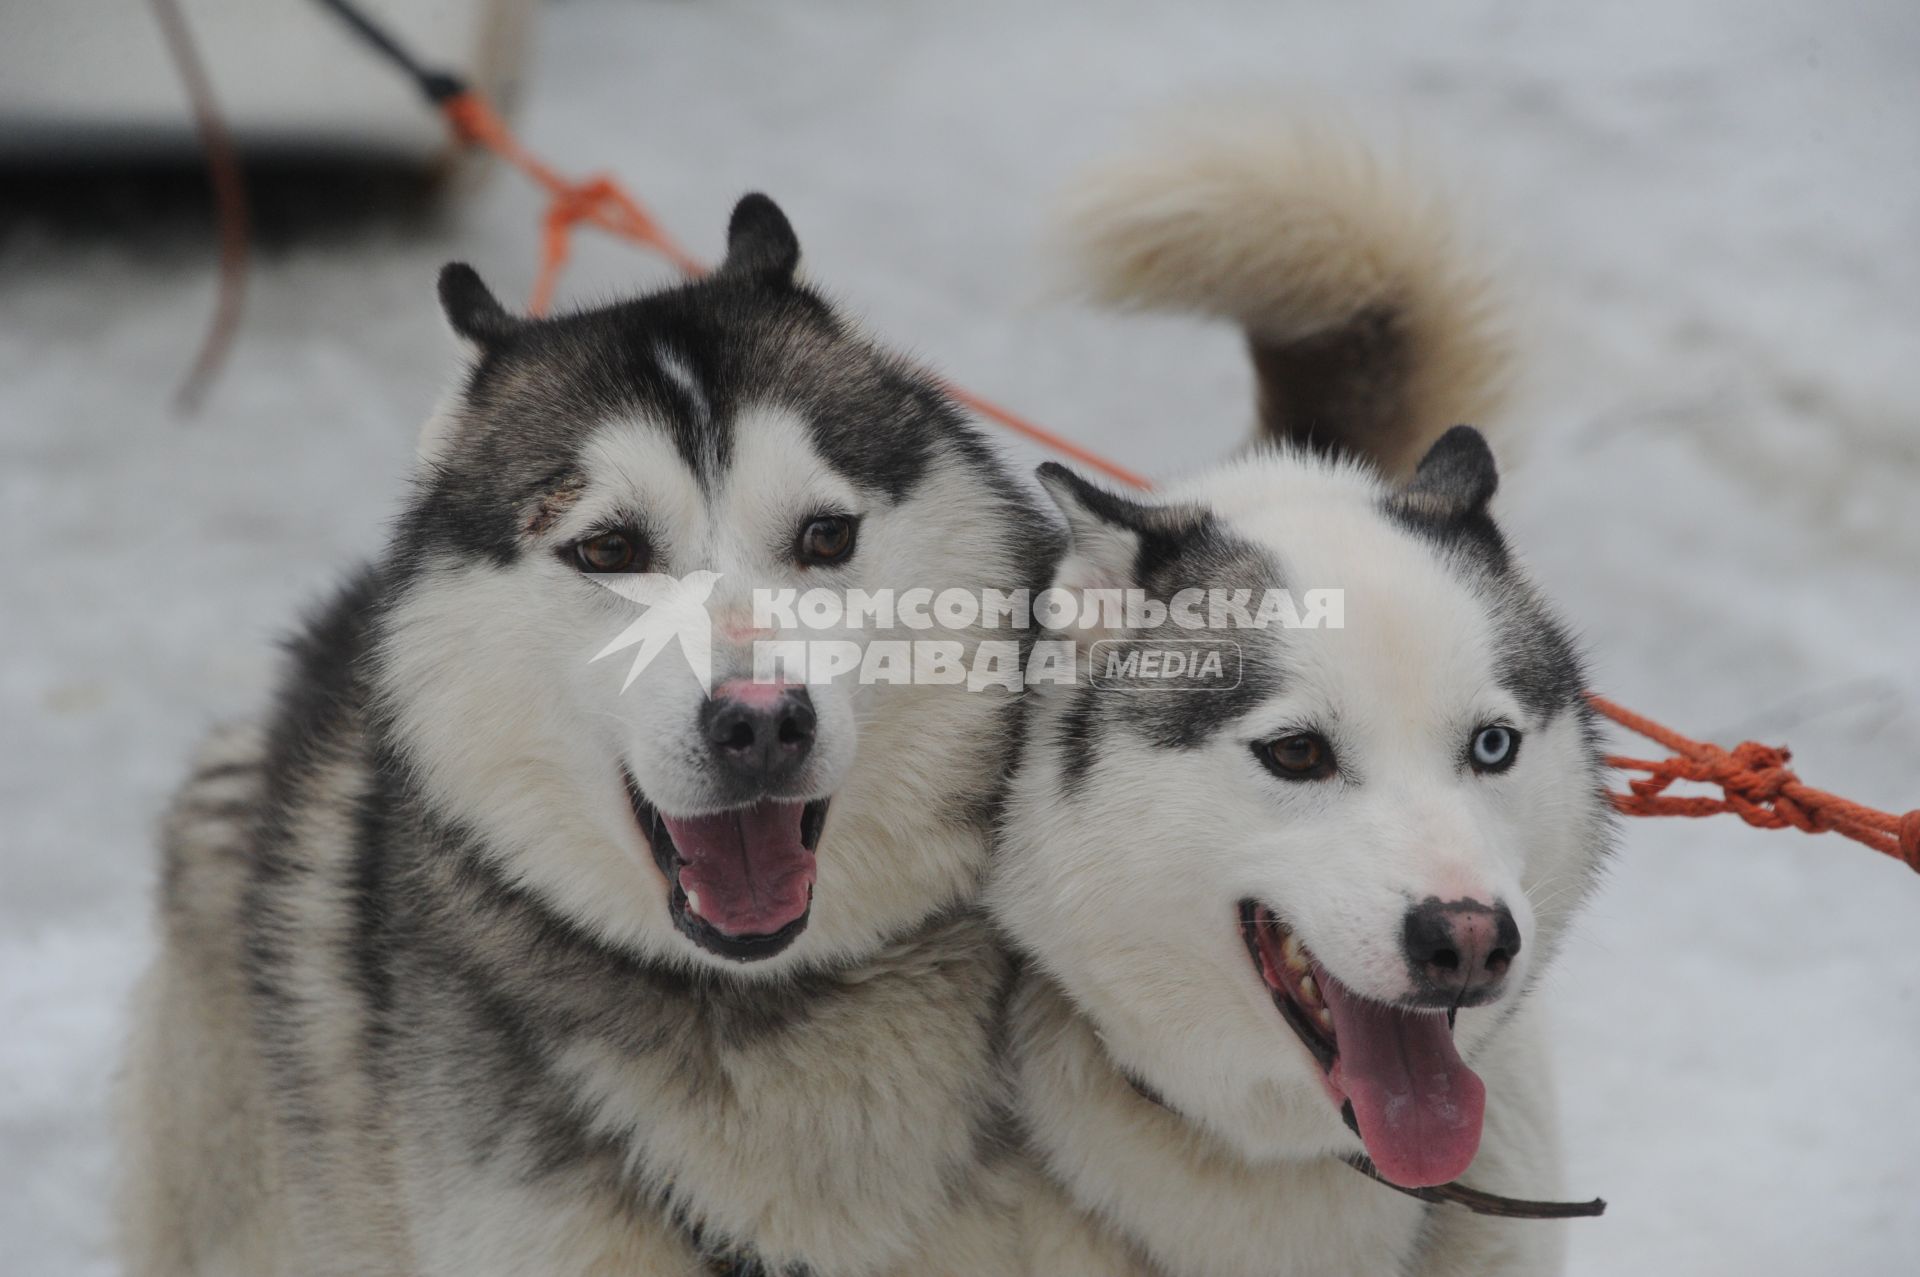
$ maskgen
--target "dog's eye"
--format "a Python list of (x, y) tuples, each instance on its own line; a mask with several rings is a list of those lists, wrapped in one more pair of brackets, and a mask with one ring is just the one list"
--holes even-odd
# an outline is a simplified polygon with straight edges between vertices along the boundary
[(1336, 768), (1331, 744), (1317, 733), (1294, 733), (1256, 746), (1256, 753), (1269, 770), (1287, 780), (1308, 780), (1319, 779), (1332, 775)]
[(1502, 725), (1490, 725), (1479, 728), (1471, 740), (1470, 759), (1473, 767), (1480, 772), (1500, 772), (1510, 767), (1517, 756), (1520, 737), (1516, 730)]
[(856, 544), (857, 520), (850, 516), (840, 515), (824, 515), (811, 519), (801, 531), (795, 553), (801, 563), (811, 565), (829, 565), (845, 562), (852, 554)]
[(644, 549), (640, 538), (634, 534), (618, 530), (600, 533), (575, 543), (572, 548), (573, 560), (581, 571), (591, 573), (610, 573), (644, 570)]

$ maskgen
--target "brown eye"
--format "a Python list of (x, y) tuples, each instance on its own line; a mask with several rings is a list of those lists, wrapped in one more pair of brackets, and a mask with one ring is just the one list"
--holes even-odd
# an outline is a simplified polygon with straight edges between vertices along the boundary
[(1296, 733), (1281, 737), (1256, 747), (1256, 752), (1267, 767), (1277, 775), (1290, 780), (1308, 780), (1324, 778), (1335, 771), (1332, 748), (1325, 738), (1316, 733)]
[(641, 570), (642, 554), (638, 537), (624, 531), (609, 531), (578, 541), (573, 547), (573, 556), (580, 570), (591, 573), (609, 573)]
[(796, 549), (796, 555), (802, 563), (813, 565), (829, 565), (842, 562), (851, 556), (855, 546), (857, 521), (850, 516), (828, 515), (811, 519), (802, 530)]

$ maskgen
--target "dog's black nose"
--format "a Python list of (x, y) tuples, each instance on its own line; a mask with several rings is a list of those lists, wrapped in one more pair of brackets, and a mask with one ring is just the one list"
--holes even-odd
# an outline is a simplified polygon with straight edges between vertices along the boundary
[(717, 762), (738, 780), (760, 787), (776, 785), (792, 778), (812, 748), (816, 733), (816, 715), (806, 688), (747, 684), (734, 689), (718, 688), (701, 709), (701, 728)]
[(1488, 904), (1468, 899), (1446, 902), (1431, 898), (1409, 909), (1404, 919), (1403, 944), (1417, 1001), (1436, 1006), (1474, 1006), (1496, 997), (1521, 943), (1518, 926), (1505, 903)]

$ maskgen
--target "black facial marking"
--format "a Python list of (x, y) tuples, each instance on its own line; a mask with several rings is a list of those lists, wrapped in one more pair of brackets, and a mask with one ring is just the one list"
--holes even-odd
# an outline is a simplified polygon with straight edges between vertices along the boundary
[[(1160, 625), (1117, 631), (1080, 659), (1092, 662), (1100, 685), (1078, 688), (1061, 724), (1066, 761), (1063, 781), (1072, 789), (1084, 782), (1099, 734), (1109, 725), (1129, 729), (1162, 748), (1194, 749), (1279, 689), (1281, 633), (1276, 630), (1233, 626), (1184, 628), (1169, 614)], [(1042, 466), (1041, 478), (1068, 519), (1078, 553), (1116, 527), (1139, 539), (1130, 559), (1131, 578), (1123, 587), (1140, 589), (1145, 598), (1169, 606), (1183, 590), (1199, 590), (1201, 619), (1208, 618), (1210, 592), (1241, 593), (1252, 613), (1266, 590), (1284, 588), (1279, 567), (1266, 553), (1229, 533), (1211, 514), (1187, 507), (1150, 505), (1104, 491), (1059, 465)], [(1186, 677), (1172, 683), (1142, 674), (1110, 677), (1099, 663), (1107, 656), (1154, 650), (1196, 650), (1205, 646), (1222, 654), (1219, 676)]]
[[(1233, 625), (1188, 630), (1171, 622), (1139, 635), (1146, 643), (1158, 638), (1230, 645), (1238, 669), (1222, 669), (1227, 676), (1218, 686), (1176, 691), (1146, 687), (1120, 696), (1119, 707), (1123, 717), (1160, 747), (1190, 749), (1205, 743), (1226, 725), (1278, 693), (1281, 681), (1280, 653), (1285, 633), (1275, 628), (1257, 629)], [(1245, 590), (1249, 610), (1255, 610), (1265, 590), (1286, 588), (1279, 565), (1265, 551), (1232, 535), (1210, 518), (1176, 543), (1173, 552), (1163, 560), (1149, 561), (1143, 553), (1140, 585), (1148, 597), (1170, 602), (1184, 589), (1226, 597)]]
[(955, 438), (970, 433), (961, 415), (936, 386), (906, 365), (882, 358), (867, 370), (870, 375), (849, 381), (832, 396), (821, 394), (803, 411), (812, 442), (835, 468), (862, 485), (884, 492), (896, 502), (909, 495), (930, 462), (934, 448), (943, 435)]
[(1546, 722), (1565, 712), (1586, 713), (1587, 675), (1577, 645), (1553, 612), (1533, 590), (1517, 578), (1507, 577), (1482, 587), (1496, 622), (1495, 678), (1537, 722)]
[(510, 563), (552, 519), (541, 512), (556, 476), (580, 476), (581, 447), (599, 429), (626, 426), (663, 435), (703, 484), (732, 466), (740, 423), (753, 412), (788, 413), (803, 426), (824, 458), (853, 482), (897, 501), (910, 496), (931, 466), (945, 463), (989, 473), (1003, 487), (998, 460), (930, 375), (872, 344), (837, 317), (820, 297), (791, 279), (799, 248), (782, 214), (765, 197), (748, 197), (735, 212), (728, 265), (703, 280), (606, 307), (539, 319), (511, 317), (468, 268), (455, 265), (442, 274), (442, 293), (451, 323), (482, 348), (454, 414), (449, 443), (420, 475), (395, 548), (402, 574), (438, 549)]
[(1242, 662), (1237, 686), (1174, 691), (1150, 687), (1132, 691), (1105, 690), (1103, 694), (1117, 715), (1161, 748), (1194, 749), (1206, 743), (1227, 725), (1278, 693), (1280, 684), (1275, 664), (1262, 659), (1271, 638), (1240, 640)]

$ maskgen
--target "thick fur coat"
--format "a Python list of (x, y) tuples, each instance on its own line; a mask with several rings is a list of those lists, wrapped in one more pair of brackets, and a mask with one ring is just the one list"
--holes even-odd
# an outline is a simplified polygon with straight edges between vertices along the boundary
[[(749, 196), (734, 215), (727, 263), (708, 280), (612, 307), (539, 321), (509, 315), (466, 268), (448, 268), (441, 297), (470, 358), (460, 386), (422, 434), (419, 477), (391, 544), (294, 638), (278, 703), (263, 725), (224, 732), (203, 751), (165, 826), (161, 953), (141, 992), (128, 1080), (125, 1248), (130, 1272), (175, 1275), (556, 1273), (846, 1277), (1017, 1272), (1009, 1151), (994, 1058), (1011, 967), (972, 908), (1017, 705), (1011, 693), (932, 685), (812, 687), (801, 764), (746, 781), (691, 669), (670, 652), (626, 686), (626, 661), (594, 659), (635, 610), (586, 576), (607, 561), (711, 586), (714, 679), (731, 687), (748, 671), (752, 588), (1025, 585), (1041, 577), (1045, 522), (926, 374), (877, 348), (795, 276), (798, 244), (770, 201)], [(800, 825), (746, 837), (737, 918), (783, 909), (777, 934), (741, 934), (715, 902), (734, 869), (693, 842), (795, 819)], [(774, 855), (787, 896), (768, 904), (752, 861)]]

